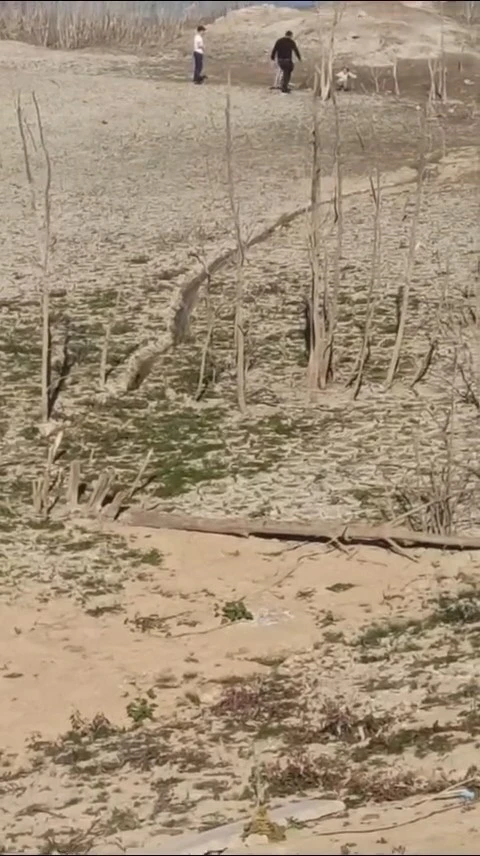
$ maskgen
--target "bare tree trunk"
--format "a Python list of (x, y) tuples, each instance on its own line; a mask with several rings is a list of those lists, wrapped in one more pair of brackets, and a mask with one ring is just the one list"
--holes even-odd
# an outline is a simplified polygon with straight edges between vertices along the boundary
[(205, 376), (208, 356), (213, 334), (215, 322), (215, 313), (213, 308), (210, 289), (211, 287), (211, 275), (205, 257), (197, 254), (197, 258), (202, 265), (205, 273), (205, 301), (207, 321), (207, 329), (202, 352), (199, 375), (195, 396), (195, 400), (199, 401), (203, 394), (205, 386)]
[(430, 108), (437, 99), (437, 60), (433, 60), (429, 58), (428, 61), (428, 67), (430, 78), (430, 85), (428, 101)]
[(479, 4), (473, 0), (466, 0), (463, 5), (465, 18), (468, 25), (471, 25), (473, 21), (476, 16), (476, 8)]
[(336, 231), (336, 244), (334, 260), (334, 274), (330, 305), (328, 309), (328, 348), (327, 375), (325, 382), (330, 374), (334, 375), (335, 340), (338, 318), (338, 299), (340, 290), (341, 262), (343, 251), (344, 218), (343, 195), (343, 157), (339, 108), (334, 88), (332, 88), (332, 102), (334, 110), (335, 123), (335, 148), (334, 152), (335, 164), (335, 209)]
[(237, 246), (235, 262), (236, 268), (235, 311), (234, 330), (234, 340), (236, 376), (237, 402), (241, 413), (246, 413), (245, 340), (244, 300), (244, 269), (246, 257), (246, 247), (242, 234), (239, 206), (235, 192), (235, 183), (233, 157), (233, 141), (231, 115), (231, 89), (230, 74), (228, 80), (227, 97), (225, 110), (226, 130), (226, 154), (228, 189), (229, 199)]
[(371, 71), (371, 75), (374, 83), (375, 93), (378, 94), (380, 93), (380, 77), (381, 69), (377, 67), (372, 67)]
[[(337, 309), (343, 236), (343, 202), (340, 124), (338, 106), (332, 83), (336, 28), (343, 10), (343, 4), (337, 4), (335, 8), (327, 56), (322, 55), (322, 68), (320, 73), (316, 70), (313, 101), (313, 137), (311, 193), (310, 248), (310, 260), (312, 277), (310, 297), (307, 302), (309, 325), (309, 347), (308, 386), (310, 397), (313, 391), (319, 388), (325, 389), (332, 374), (334, 351), (334, 341), (337, 319)], [(317, 94), (319, 87), (323, 98), (327, 87), (333, 101), (335, 118), (335, 209), (337, 232), (333, 290), (329, 289), (328, 260), (321, 219), (321, 127)], [(320, 268), (320, 254), (323, 249), (323, 289)]]
[(325, 51), (322, 44), (322, 50), (320, 71), (315, 83), (314, 92), (319, 95), (322, 101), (327, 101), (331, 96), (333, 89), (333, 68), (335, 48), (335, 35), (336, 29), (345, 9), (346, 4), (343, 2), (338, 2), (334, 4), (334, 10), (332, 26), (330, 32), (330, 37), (327, 50)]
[(414, 209), (411, 224), (406, 270), (401, 297), (399, 320), (393, 349), (385, 383), (385, 389), (390, 388), (394, 380), (398, 365), (405, 333), (406, 321), (407, 321), (411, 284), (417, 246), (417, 231), (423, 193), (423, 184), (426, 160), (425, 155), (425, 127), (423, 126), (421, 132), (424, 136), (422, 142), (422, 149), (417, 174)]
[(476, 396), (480, 402), (480, 259), (477, 263), (477, 271), (475, 291), (475, 323), (472, 362), (474, 387)]
[(111, 313), (105, 324), (104, 331), (104, 336), (102, 346), (100, 361), (99, 380), (100, 389), (105, 391), (107, 377), (108, 359), (108, 353), (112, 330), (116, 322), (122, 294), (123, 288), (121, 285), (117, 290), (115, 304)]
[(394, 85), (394, 92), (397, 97), (401, 96), (400, 95), (400, 90), (398, 81), (397, 70), (397, 60), (395, 59), (392, 65), (392, 74)]
[(440, 96), (443, 103), (447, 102), (447, 68), (445, 46), (444, 17), (444, 2), (442, 0), (441, 5), (441, 23), (440, 46), (440, 57), (439, 80)]
[(27, 182), (29, 186), (32, 212), (35, 218), (39, 255), (39, 264), (41, 272), (41, 307), (42, 329), (41, 384), (41, 420), (45, 423), (49, 420), (51, 409), (51, 350), (50, 305), (49, 260), (51, 245), (51, 203), (50, 196), (52, 173), (50, 158), (44, 135), (40, 108), (35, 93), (32, 91), (32, 99), (35, 111), (38, 133), (45, 164), (46, 177), (40, 202), (37, 198), (37, 192), (35, 180), (32, 172), (25, 130), (26, 126), (22, 108), (20, 95), (18, 95), (16, 106), (17, 120), (21, 141)]
[(322, 48), (320, 75), (314, 87), (314, 92), (318, 94), (322, 101), (327, 101), (330, 97), (333, 86), (332, 82), (333, 74), (333, 61), (329, 50), (326, 55)]
[(51, 340), (50, 317), (50, 302), (49, 285), (46, 273), (42, 281), (42, 296), (41, 300), (42, 308), (42, 353), (41, 376), (41, 420), (45, 423), (49, 420), (50, 414), (50, 395), (51, 373)]
[(320, 313), (321, 278), (319, 261), (321, 224), (320, 220), (321, 204), (321, 158), (320, 119), (317, 99), (315, 94), (318, 84), (318, 72), (316, 78), (314, 90), (313, 111), (312, 156), (311, 195), (310, 201), (311, 207), (309, 242), (311, 273), (312, 278), (310, 296), (308, 301), (309, 341), (308, 386), (310, 392), (317, 389), (319, 385), (321, 354), (325, 335), (324, 320)]
[(375, 207), (374, 216), (374, 238), (373, 242), (370, 280), (367, 298), (367, 305), (362, 342), (353, 381), (353, 398), (356, 399), (362, 386), (364, 370), (370, 350), (371, 330), (377, 301), (381, 262), (381, 176), (377, 167), (375, 185), (371, 175), (370, 178), (372, 197)]

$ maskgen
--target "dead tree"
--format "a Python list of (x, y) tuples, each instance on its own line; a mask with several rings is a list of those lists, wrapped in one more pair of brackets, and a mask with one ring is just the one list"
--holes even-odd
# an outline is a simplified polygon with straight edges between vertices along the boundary
[(344, 11), (345, 3), (335, 3), (333, 18), (328, 45), (326, 49), (322, 46), (321, 62), (320, 69), (316, 69), (317, 72), (314, 87), (314, 92), (322, 101), (326, 101), (331, 98), (333, 82), (333, 68), (335, 52), (335, 38), (336, 30)]
[(392, 63), (392, 74), (394, 86), (394, 92), (397, 97), (401, 96), (400, 95), (400, 89), (398, 79), (397, 65), (398, 65), (396, 57)]
[(309, 361), (308, 366), (308, 387), (311, 393), (318, 388), (325, 389), (332, 375), (335, 326), (336, 324), (336, 283), (331, 290), (329, 279), (326, 223), (322, 220), (321, 209), (321, 145), (320, 120), (317, 99), (314, 98), (314, 108), (312, 140), (312, 167), (309, 236), (309, 252), (311, 275), (311, 283), (310, 292), (306, 302), (306, 319), (309, 323), (308, 340)]
[(397, 370), (403, 344), (408, 313), (413, 271), (414, 267), (417, 248), (417, 236), (419, 217), (422, 203), (424, 178), (426, 163), (426, 132), (425, 123), (422, 123), (421, 131), (422, 137), (421, 150), (417, 172), (414, 206), (410, 228), (410, 233), (406, 266), (404, 281), (397, 295), (399, 309), (396, 336), (385, 382), (385, 389), (390, 388), (394, 380)]
[[(312, 133), (312, 166), (310, 204), (309, 249), (311, 273), (311, 286), (306, 305), (306, 318), (309, 323), (309, 336), (308, 387), (310, 396), (314, 390), (326, 388), (333, 371), (334, 344), (337, 316), (337, 306), (343, 233), (342, 182), (340, 123), (337, 103), (332, 85), (335, 33), (343, 8), (342, 4), (335, 7), (327, 56), (322, 55), (322, 70), (316, 69), (314, 87)], [(337, 242), (334, 263), (334, 287), (330, 289), (326, 235), (321, 215), (321, 130), (320, 113), (317, 95), (319, 91), (322, 98), (332, 97), (335, 117), (335, 220), (337, 228)]]
[(40, 293), (42, 328), (41, 365), (41, 421), (47, 424), (51, 411), (51, 337), (50, 304), (49, 262), (52, 245), (51, 226), (51, 201), (50, 196), (52, 176), (51, 161), (45, 139), (40, 108), (35, 92), (31, 92), (34, 107), (39, 140), (45, 166), (45, 179), (43, 187), (39, 193), (32, 169), (27, 140), (26, 125), (19, 93), (17, 97), (16, 108), (17, 120), (23, 154), (26, 177), (30, 192), (30, 203), (36, 226), (40, 274)]
[(231, 95), (230, 76), (229, 74), (225, 112), (226, 132), (226, 153), (228, 194), (236, 241), (235, 268), (235, 305), (234, 338), (237, 401), (241, 413), (246, 412), (245, 330), (244, 311), (244, 270), (246, 258), (246, 245), (243, 238), (239, 206), (236, 196), (233, 157), (233, 141), (231, 117)]
[[(313, 105), (312, 152), (312, 170), (310, 203), (311, 209), (309, 231), (309, 249), (311, 273), (311, 286), (307, 306), (307, 319), (310, 325), (308, 374), (308, 387), (311, 392), (319, 388), (326, 373), (325, 368), (326, 326), (324, 301), (322, 301), (322, 288), (320, 268), (321, 234), (322, 229), (321, 216), (321, 149), (320, 118), (317, 100), (314, 94)], [(316, 80), (315, 93), (318, 85), (318, 80)]]
[(356, 365), (350, 381), (352, 385), (352, 395), (355, 400), (360, 392), (363, 381), (365, 367), (369, 359), (371, 348), (371, 336), (374, 317), (377, 304), (380, 279), (381, 261), (381, 176), (377, 167), (375, 183), (371, 174), (370, 176), (370, 185), (372, 198), (374, 205), (374, 216), (372, 254), (370, 279), (367, 297), (367, 305), (361, 345)]

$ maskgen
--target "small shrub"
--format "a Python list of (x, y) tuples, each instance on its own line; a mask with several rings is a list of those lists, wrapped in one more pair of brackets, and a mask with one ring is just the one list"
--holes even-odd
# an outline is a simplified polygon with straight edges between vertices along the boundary
[(478, 593), (474, 591), (462, 591), (455, 596), (447, 595), (441, 595), (438, 601), (438, 606), (433, 616), (437, 623), (450, 624), (467, 624), (480, 622), (480, 597)]
[(246, 725), (251, 724), (258, 725), (286, 724), (285, 720), (294, 712), (298, 714), (299, 710), (298, 689), (292, 685), (285, 685), (281, 680), (268, 679), (253, 679), (251, 683), (242, 682), (226, 686), (219, 701), (211, 708), (214, 714), (226, 719), (231, 723)]
[(268, 792), (271, 797), (283, 797), (302, 794), (310, 790), (337, 791), (342, 781), (342, 774), (333, 764), (330, 756), (321, 756), (317, 758), (312, 758), (305, 754), (300, 754), (278, 760), (264, 767), (263, 772), (264, 777), (268, 784)]
[(127, 705), (127, 714), (135, 725), (140, 725), (147, 720), (154, 720), (154, 712), (157, 705), (153, 702), (143, 697), (139, 697), (131, 702)]
[(217, 605), (215, 607), (215, 616), (221, 616), (222, 624), (229, 623), (233, 623), (246, 620), (250, 621), (253, 620), (253, 616), (242, 600), (226, 602), (221, 608)]

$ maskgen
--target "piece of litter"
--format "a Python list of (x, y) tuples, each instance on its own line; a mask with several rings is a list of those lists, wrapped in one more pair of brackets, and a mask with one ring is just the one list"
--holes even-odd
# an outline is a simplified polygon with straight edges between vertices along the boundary
[(463, 801), (468, 802), (472, 801), (476, 799), (476, 793), (470, 789), (464, 788), (459, 788), (461, 789), (447, 791), (439, 794), (435, 796), (435, 799), (447, 800), (454, 799), (459, 799)]
[(457, 792), (457, 796), (461, 799), (467, 801), (471, 801), (475, 799), (476, 798), (476, 794), (471, 790), (466, 788), (462, 788)]

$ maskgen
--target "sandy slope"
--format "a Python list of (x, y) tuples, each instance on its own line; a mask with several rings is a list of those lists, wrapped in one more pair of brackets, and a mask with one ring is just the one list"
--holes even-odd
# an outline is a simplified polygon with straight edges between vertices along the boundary
[[(365, 2), (347, 2), (335, 33), (336, 56), (348, 58), (351, 64), (379, 66), (390, 65), (394, 59), (421, 59), (438, 55), (442, 41), (446, 52), (455, 54), (471, 52), (479, 57), (479, 46), (472, 29), (460, 23), (442, 17), (434, 10), (400, 2)], [(243, 51), (247, 55), (269, 52), (276, 38), (289, 28), (293, 31), (307, 59), (320, 53), (322, 42), (328, 39), (332, 21), (332, 4), (322, 3), (316, 11), (298, 11), (265, 5), (232, 12), (219, 19), (209, 28), (208, 41), (214, 53), (220, 50), (240, 56)]]
[[(84, 853), (94, 847), (107, 854), (176, 846), (169, 835), (248, 818), (253, 810), (249, 779), (253, 765), (264, 765), (272, 806), (303, 795), (350, 798), (350, 809), (343, 815), (289, 830), (285, 842), (264, 847), (261, 839), (249, 852), (339, 854), (347, 844), (351, 853), (475, 853), (477, 802), (467, 811), (458, 798), (437, 802), (434, 793), (468, 776), (471, 782), (477, 720), (471, 701), (478, 685), (477, 625), (442, 624), (415, 631), (444, 597), (455, 599), (462, 590), (476, 591), (477, 557), (466, 555), (448, 556), (419, 550), (408, 558), (368, 548), (341, 553), (310, 545), (294, 549), (288, 544), (114, 527), (107, 531), (88, 526), (84, 530), (44, 531), (36, 546), (38, 572), (21, 574), (21, 597), (11, 597), (0, 630), (3, 664), (0, 682), (2, 725), (0, 767), (1, 817), (3, 853)], [(242, 598), (254, 620), (222, 625), (214, 605)], [(141, 699), (152, 708), (154, 719), (133, 730), (126, 710)], [(286, 764), (300, 764), (297, 779), (281, 774)], [(70, 545), (59, 565), (54, 554), (62, 540)], [(82, 716), (68, 736), (69, 717), (77, 710)], [(246, 693), (246, 714), (232, 693)], [(375, 641), (371, 629), (386, 626), (386, 635)], [(344, 717), (345, 733), (337, 729), (332, 714)], [(411, 629), (399, 634), (394, 622), (408, 621)], [(91, 723), (99, 713), (108, 718), (103, 725)], [(375, 727), (384, 737), (375, 750)], [(230, 852), (246, 852), (239, 841)], [(354, 773), (362, 785), (347, 784)]]

